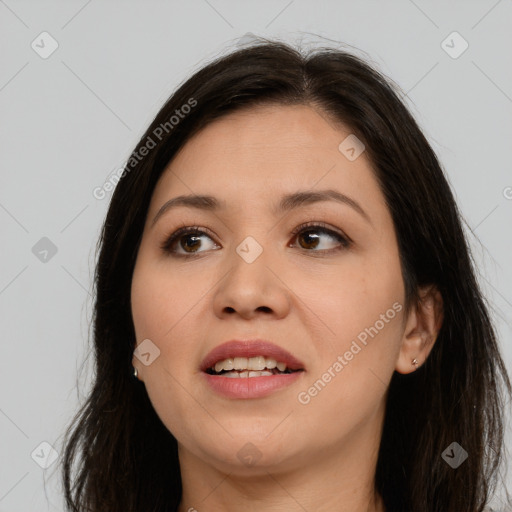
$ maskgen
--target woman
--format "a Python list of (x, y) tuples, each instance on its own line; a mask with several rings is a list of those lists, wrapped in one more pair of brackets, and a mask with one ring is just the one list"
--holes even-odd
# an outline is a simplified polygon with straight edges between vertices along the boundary
[(503, 449), (503, 408), (511, 386), (478, 284), (454, 199), (436, 156), (389, 81), (356, 56), (330, 48), (304, 55), (284, 43), (261, 39), (204, 67), (178, 88), (157, 115), (130, 157), (112, 199), (103, 229), (95, 277), (96, 293), (94, 332), (96, 375), (90, 395), (68, 431), (63, 469), (67, 506), (74, 511), (180, 511), (262, 510), (480, 512), (494, 489)]

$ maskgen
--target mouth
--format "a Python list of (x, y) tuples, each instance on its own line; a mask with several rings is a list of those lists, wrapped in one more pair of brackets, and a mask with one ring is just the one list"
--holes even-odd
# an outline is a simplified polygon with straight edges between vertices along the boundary
[(205, 358), (201, 364), (200, 369), (204, 376), (206, 385), (216, 393), (230, 399), (246, 399), (263, 398), (295, 383), (306, 370), (302, 362), (286, 350), (272, 343), (261, 340), (242, 341), (234, 340), (220, 345), (212, 350)]
[(249, 378), (288, 374), (298, 372), (305, 371), (301, 368), (297, 369), (292, 369), (288, 367), (286, 362), (276, 360), (276, 359), (260, 355), (253, 357), (229, 357), (225, 359), (217, 361), (214, 365), (204, 371), (210, 375), (217, 375), (229, 378)]
[(200, 370), (211, 375), (220, 375), (236, 377), (247, 376), (251, 373), (253, 377), (258, 376), (253, 372), (266, 372), (271, 375), (296, 372), (305, 370), (304, 364), (284, 348), (264, 340), (232, 340), (215, 347), (202, 361)]

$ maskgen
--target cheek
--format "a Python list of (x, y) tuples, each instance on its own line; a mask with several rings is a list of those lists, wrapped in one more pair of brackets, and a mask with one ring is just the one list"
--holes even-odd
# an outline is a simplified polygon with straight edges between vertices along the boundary
[(180, 273), (175, 271), (171, 272), (165, 268), (165, 264), (161, 264), (147, 262), (142, 258), (135, 268), (132, 283), (131, 294), (132, 314), (138, 342), (145, 338), (160, 340), (163, 344), (168, 339), (173, 337), (173, 333), (181, 322), (186, 319), (187, 313), (200, 298), (201, 294), (194, 285), (193, 281), (180, 279)]
[[(378, 323), (377, 328), (388, 336), (394, 328), (393, 334), (398, 335), (401, 319), (398, 309), (403, 309), (404, 291), (403, 282), (398, 255), (390, 248), (380, 251), (373, 251), (366, 254), (347, 254), (340, 265), (324, 269), (321, 273), (315, 272), (295, 280), (297, 293), (307, 304), (311, 311), (315, 312), (324, 323), (326, 336), (331, 340), (329, 350), (335, 349), (341, 351), (348, 350), (351, 341), (362, 332)], [(386, 316), (381, 321), (381, 315)], [(399, 304), (393, 308), (394, 303)]]
[(352, 296), (352, 300), (346, 303), (347, 308), (343, 309), (343, 301), (340, 297), (341, 308), (333, 308), (327, 319), (333, 327), (336, 334), (330, 346), (321, 339), (323, 356), (314, 364), (296, 398), (305, 431), (318, 429), (320, 419), (322, 438), (327, 439), (345, 437), (349, 440), (351, 434), (370, 427), (369, 419), (376, 417), (385, 405), (385, 395), (396, 364), (400, 346), (403, 307), (399, 301), (381, 300), (371, 304), (363, 300), (359, 302), (357, 296)]
[[(334, 279), (320, 279), (322, 286), (309, 294), (308, 305), (320, 316), (326, 327), (325, 336), (317, 340), (316, 353), (321, 355), (312, 367), (302, 391), (300, 402), (310, 414), (310, 419), (335, 411), (341, 421), (354, 425), (375, 412), (382, 404), (383, 398), (393, 373), (400, 347), (404, 306), (403, 285), (398, 255), (390, 250), (387, 259), (375, 253), (365, 258), (351, 258), (346, 260)], [(304, 287), (301, 294), (307, 295)]]
[[(184, 277), (179, 271), (170, 272), (164, 263), (141, 259), (140, 266), (135, 268), (132, 284), (132, 311), (137, 343), (149, 338), (158, 348), (158, 355), (150, 365), (142, 368), (142, 377), (154, 408), (170, 429), (175, 427), (173, 418), (183, 413), (180, 408), (190, 398), (180, 384), (189, 381), (191, 366), (197, 359), (197, 342), (200, 342), (201, 334), (198, 330), (197, 312), (201, 306), (200, 301), (205, 292), (193, 276)], [(168, 397), (174, 397), (171, 402)]]
[(175, 271), (171, 273), (162, 262), (154, 263), (141, 257), (134, 271), (131, 293), (132, 314), (135, 328), (137, 344), (148, 338), (159, 348), (159, 356), (148, 366), (142, 366), (142, 378), (150, 400), (158, 416), (170, 431), (181, 438), (187, 437), (183, 418), (196, 415), (200, 418), (201, 412), (190, 405), (190, 386), (187, 380), (190, 366), (183, 363), (193, 361), (197, 347), (189, 341), (193, 334), (194, 309), (204, 292), (200, 290), (188, 279), (180, 278), (180, 273)]

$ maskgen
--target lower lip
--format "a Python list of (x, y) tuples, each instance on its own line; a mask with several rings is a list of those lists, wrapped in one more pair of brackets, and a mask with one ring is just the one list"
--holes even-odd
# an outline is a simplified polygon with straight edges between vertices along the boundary
[(229, 398), (238, 399), (261, 398), (290, 385), (302, 376), (305, 371), (298, 371), (288, 374), (280, 374), (269, 376), (238, 378), (231, 378), (220, 375), (213, 375), (203, 372), (207, 383), (213, 390), (222, 395)]

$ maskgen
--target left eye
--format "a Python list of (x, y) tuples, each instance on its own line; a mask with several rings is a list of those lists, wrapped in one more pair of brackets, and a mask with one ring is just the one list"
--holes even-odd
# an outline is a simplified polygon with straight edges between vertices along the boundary
[[(294, 239), (301, 241), (300, 247), (308, 252), (315, 252), (328, 253), (348, 248), (351, 244), (351, 240), (346, 236), (322, 225), (316, 224), (304, 224), (299, 226), (293, 231)], [(200, 252), (205, 252), (197, 250), (201, 245), (201, 238), (205, 237), (211, 241), (211, 249), (217, 246), (208, 233), (196, 226), (189, 226), (180, 228), (168, 237), (161, 246), (162, 251), (178, 257), (191, 257)], [(322, 247), (322, 239), (326, 239), (331, 241), (331, 247)]]
[[(339, 233), (320, 225), (302, 225), (294, 230), (297, 240), (303, 240), (306, 244), (301, 248), (308, 249), (319, 249), (319, 251), (328, 252), (348, 247), (350, 243), (349, 239)], [(322, 243), (322, 233), (325, 238), (329, 238), (335, 243), (328, 247), (319, 247)]]

